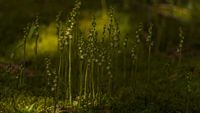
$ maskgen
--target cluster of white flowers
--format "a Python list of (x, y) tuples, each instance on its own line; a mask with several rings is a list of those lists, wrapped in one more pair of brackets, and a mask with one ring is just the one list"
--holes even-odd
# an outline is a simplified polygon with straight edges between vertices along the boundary
[(59, 22), (59, 18), (61, 14), (58, 15), (56, 20), (57, 22), (57, 26), (58, 34), (57, 32), (58, 38), (58, 45), (60, 50), (63, 50), (65, 46), (68, 46), (69, 42), (67, 41), (72, 40), (73, 36), (72, 33), (76, 22), (76, 18), (78, 14), (78, 10), (80, 9), (81, 3), (80, 1), (76, 1), (75, 7), (73, 8), (71, 14), (70, 12), (70, 16), (66, 23), (66, 27), (65, 25), (61, 30), (60, 28), (62, 24)]
[(149, 51), (151, 51), (151, 47), (153, 46), (152, 35), (153, 24), (150, 24), (150, 27), (148, 29), (148, 34), (146, 38), (146, 43), (147, 41)]
[(138, 26), (138, 28), (135, 33), (135, 37), (136, 35), (135, 39), (136, 37), (133, 47), (131, 49), (131, 55), (132, 61), (134, 64), (137, 59), (139, 57), (137, 56), (138, 52), (137, 49), (141, 41), (140, 38), (141, 33), (143, 29), (143, 26), (141, 22)]

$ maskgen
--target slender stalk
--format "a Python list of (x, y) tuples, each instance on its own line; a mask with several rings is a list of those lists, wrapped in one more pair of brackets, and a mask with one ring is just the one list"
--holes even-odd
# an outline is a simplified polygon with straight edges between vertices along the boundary
[(187, 92), (186, 101), (186, 113), (189, 113), (190, 109), (190, 99), (192, 90), (191, 85), (191, 78), (192, 72), (188, 72), (186, 76), (186, 82), (187, 80), (186, 87), (186, 94)]
[(151, 57), (151, 47), (149, 47), (148, 56), (147, 69), (148, 73), (147, 71), (148, 75), (147, 73), (148, 79), (148, 83), (149, 83), (151, 78), (150, 65), (151, 61), (150, 63)]
[(179, 28), (179, 34), (180, 40), (177, 50), (177, 54), (179, 55), (178, 58), (179, 56), (178, 63), (178, 68), (181, 64), (182, 60), (182, 52), (184, 40), (185, 36), (184, 38), (183, 33), (182, 27)]
[(47, 95), (48, 88), (48, 84), (50, 81), (48, 79), (48, 74), (51, 74), (47, 72), (49, 72), (49, 59), (47, 58), (45, 58), (46, 62), (46, 70), (45, 79), (44, 77), (45, 81), (47, 81), (45, 84), (45, 91), (44, 104), (44, 110), (46, 111)]
[[(79, 96), (81, 99), (82, 96), (82, 92), (83, 88), (82, 84), (83, 86), (83, 80), (82, 69), (83, 65), (82, 67), (83, 64), (83, 61), (81, 59), (79, 67), (79, 74), (80, 78), (78, 79), (80, 79), (80, 83)], [(79, 107), (80, 105), (80, 100), (81, 100), (80, 98), (79, 100)]]
[(92, 59), (91, 68), (91, 72), (92, 86), (92, 91), (93, 99), (95, 99), (95, 87), (94, 74), (94, 61)]
[(38, 18), (37, 16), (34, 24), (35, 24), (35, 37), (36, 35), (35, 40), (35, 56), (37, 56), (38, 49), (38, 45), (39, 33), (39, 27)]
[[(123, 58), (123, 75), (125, 81), (126, 78), (126, 56), (125, 49), (124, 47)], [(125, 82), (124, 81), (124, 83), (125, 83)]]
[(27, 38), (25, 36), (24, 41), (24, 46), (23, 50), (24, 56), (24, 62), (25, 64), (26, 56), (26, 48)]
[(58, 82), (61, 78), (60, 77), (55, 74), (57, 73), (54, 73), (54, 75), (56, 78), (55, 77), (56, 81), (57, 82), (53, 83), (57, 85), (54, 85), (55, 88), (54, 95), (53, 99), (54, 97), (54, 113), (56, 113), (58, 101), (59, 94), (58, 96), (59, 92), (59, 87)]
[[(60, 80), (60, 79), (62, 75), (62, 65), (63, 59), (62, 61), (63, 57), (61, 50), (60, 53), (59, 59), (58, 72), (58, 76), (59, 80)], [(61, 81), (59, 81), (59, 82), (60, 82)]]
[(85, 81), (84, 86), (84, 96), (86, 99), (87, 91), (87, 84), (88, 72), (88, 66), (87, 64), (85, 72), (85, 76), (84, 83)]
[(38, 41), (39, 35), (36, 36), (35, 45), (35, 56), (37, 56), (38, 50)]
[(71, 79), (71, 72), (72, 68), (72, 64), (71, 60), (72, 62), (71, 55), (72, 44), (72, 40), (70, 37), (69, 42), (69, 54), (68, 59), (69, 57), (68, 61), (69, 59), (69, 70), (68, 75), (69, 79), (68, 77), (69, 92), (69, 104), (72, 105), (72, 94), (71, 87), (72, 87), (71, 84), (72, 86)]
[(20, 75), (20, 87), (24, 82), (24, 77), (25, 71), (24, 70), (26, 62), (26, 48), (27, 38), (25, 36), (24, 41), (24, 60), (22, 66), (22, 70), (20, 71), (22, 71)]
[[(101, 74), (100, 78), (102, 78), (104, 74), (104, 67), (102, 65), (100, 72), (101, 70)], [(99, 94), (100, 100), (100, 102), (99, 102), (101, 105), (101, 93)], [(100, 88), (100, 92), (102, 92), (102, 89)], [(100, 80), (102, 79), (98, 80), (101, 82)], [(100, 83), (99, 86), (100, 87)]]
[(109, 95), (111, 99), (112, 96), (112, 75), (109, 75)]
[[(151, 80), (150, 82), (151, 78), (150, 66), (151, 54), (151, 46), (150, 44), (148, 48), (148, 52), (147, 65), (147, 77), (146, 90), (150, 88), (149, 87)], [(147, 103), (151, 101), (151, 97), (148, 98), (146, 94), (145, 100), (146, 98), (145, 106), (147, 106)]]
[(54, 98), (53, 96), (54, 100), (54, 113), (56, 113), (57, 105), (57, 98), (58, 94), (57, 96), (58, 90), (58, 86), (57, 86), (54, 93)]
[(97, 70), (98, 75), (96, 81), (97, 79), (96, 85), (97, 83), (96, 87), (97, 85), (97, 94), (100, 94), (100, 81), (101, 71), (100, 73), (101, 66), (99, 66), (98, 65)]
[(137, 71), (137, 60), (135, 60), (132, 64), (131, 74), (132, 78), (131, 76), (132, 80), (131, 78), (132, 81), (130, 81), (134, 84), (132, 84), (133, 86), (134, 94), (136, 91), (136, 85)]
[(148, 48), (148, 52), (147, 65), (147, 79), (146, 83), (147, 81), (146, 86), (146, 91), (145, 102), (145, 106), (147, 106), (147, 102), (150, 101), (151, 101), (151, 97), (147, 98), (147, 91), (149, 88), (149, 87), (151, 80), (150, 82), (151, 77), (150, 66), (151, 61), (150, 63), (151, 57), (151, 49), (153, 45), (152, 36), (152, 30), (153, 24), (150, 24), (150, 27), (148, 29), (148, 35), (146, 39), (146, 41), (148, 45), (147, 50)]
[[(149, 89), (149, 88), (151, 81), (151, 76), (150, 67), (151, 53), (151, 48), (149, 45), (148, 55), (147, 68), (147, 84), (146, 88), (148, 88), (145, 90)], [(146, 100), (147, 98), (146, 102), (146, 106), (148, 101), (150, 102), (151, 101), (151, 97), (149, 95), (149, 99), (147, 96)]]
[[(66, 60), (64, 66), (65, 64), (64, 71), (64, 80), (65, 86), (64, 84), (66, 91), (65, 89), (65, 94), (64, 99), (65, 97), (65, 101), (67, 104), (67, 99), (69, 95), (68, 90), (68, 86), (67, 88), (68, 84), (67, 86), (68, 78), (68, 60)], [(68, 59), (68, 56), (66, 55), (64, 59)], [(67, 50), (66, 53), (67, 54)]]

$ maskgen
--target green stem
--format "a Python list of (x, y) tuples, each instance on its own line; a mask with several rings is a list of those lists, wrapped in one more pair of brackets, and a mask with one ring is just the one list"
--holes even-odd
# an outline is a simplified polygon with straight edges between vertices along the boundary
[[(83, 86), (81, 85), (83, 85), (82, 81), (83, 81), (82, 69), (83, 61), (81, 59), (79, 69), (80, 80), (80, 83), (79, 96), (81, 99), (82, 95), (82, 90)], [(79, 100), (79, 107), (80, 105), (80, 99)]]
[[(62, 71), (62, 61), (63, 63), (62, 58), (62, 52), (60, 51), (59, 65), (58, 70), (58, 81), (59, 79), (58, 83), (60, 83), (62, 82), (59, 80), (63, 80), (61, 78), (62, 73), (61, 75)], [(59, 88), (60, 86), (60, 84), (56, 84), (58, 85)], [(60, 88), (56, 89), (59, 90), (59, 89)]]
[(147, 68), (147, 77), (146, 90), (145, 102), (145, 106), (147, 106), (147, 102), (151, 100), (151, 97), (148, 98), (147, 95), (147, 91), (148, 93), (147, 89), (149, 89), (150, 81), (151, 77), (150, 68), (150, 60), (151, 52), (151, 48), (149, 45), (148, 50), (148, 55)]
[(112, 76), (110, 74), (109, 81), (109, 95), (111, 99), (112, 93)]
[(37, 52), (38, 48), (38, 42), (39, 34), (36, 38), (35, 43), (35, 56), (37, 56), (38, 50)]
[(125, 49), (124, 47), (123, 58), (123, 75), (125, 81), (126, 79), (126, 56)]
[(94, 76), (94, 61), (92, 60), (91, 68), (91, 72), (92, 84), (92, 89), (93, 99), (95, 99), (95, 87), (94, 83), (95, 85)]
[[(68, 92), (68, 86), (67, 88), (68, 84), (67, 86), (68, 78), (68, 60), (65, 60), (65, 64), (63, 64), (64, 69), (63, 67), (64, 71), (63, 74), (64, 72), (64, 83), (65, 85), (64, 86), (66, 90), (65, 89), (65, 94), (64, 99), (65, 97), (65, 101), (67, 104)], [(66, 50), (65, 53), (66, 55), (64, 59), (68, 59), (67, 52)]]
[(25, 70), (26, 57), (26, 47), (27, 39), (25, 37), (24, 42), (24, 62), (22, 68), (22, 70), (20, 71), (22, 71), (20, 75), (21, 75), (20, 78), (20, 87), (24, 82), (24, 77), (25, 73), (24, 68)]
[(133, 88), (135, 89), (133, 89), (135, 93), (136, 91), (135, 92), (136, 88), (136, 84), (137, 72), (137, 61), (135, 59), (135, 61), (132, 65), (131, 75), (132, 77), (132, 81), (129, 81), (133, 83)]
[(101, 75), (100, 72), (101, 66), (98, 66), (97, 71), (97, 73), (100, 73), (98, 74), (97, 79), (97, 84), (96, 82), (97, 86), (97, 94), (100, 94), (100, 76), (99, 75)]
[(87, 83), (88, 71), (88, 66), (87, 64), (85, 74), (85, 78), (84, 83), (85, 81), (84, 86), (84, 96), (86, 99), (87, 91)]
[(149, 83), (151, 78), (150, 67), (150, 63), (151, 57), (150, 59), (151, 55), (151, 47), (149, 47), (148, 56), (148, 65), (147, 63), (148, 67), (147, 66), (148, 70), (148, 83)]
[(57, 94), (58, 90), (57, 92), (58, 89), (56, 87), (54, 94), (54, 113), (56, 113), (57, 106), (56, 108), (57, 104), (57, 97), (58, 95)]
[(71, 87), (72, 87), (71, 84), (72, 86), (71, 79), (71, 63), (72, 65), (71, 60), (72, 62), (71, 55), (71, 50), (72, 46), (71, 48), (72, 44), (71, 46), (72, 40), (73, 39), (69, 39), (69, 58), (68, 56), (69, 60), (69, 70), (68, 75), (69, 73), (68, 78), (69, 76), (68, 81), (69, 85), (68, 83), (69, 87), (69, 104), (72, 105), (72, 94)]

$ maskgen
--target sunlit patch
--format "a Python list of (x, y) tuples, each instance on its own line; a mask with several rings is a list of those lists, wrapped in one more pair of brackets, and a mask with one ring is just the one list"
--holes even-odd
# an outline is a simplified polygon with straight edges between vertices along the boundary
[[(49, 54), (53, 54), (52, 55), (56, 52), (58, 47), (57, 46), (58, 44), (56, 30), (56, 23), (54, 22), (52, 22), (49, 26), (41, 25), (39, 31), (40, 31), (39, 36), (37, 48), (37, 55)], [(100, 36), (103, 31), (104, 26), (105, 24), (108, 28), (109, 22), (109, 16), (107, 12), (100, 13), (100, 11), (95, 13), (97, 15), (93, 15), (96, 17), (96, 29)], [(80, 25), (80, 28), (83, 33), (87, 35), (90, 28), (91, 27), (92, 17), (87, 16), (92, 14), (88, 14), (85, 12), (82, 18), (83, 19), (78, 20)], [(130, 28), (129, 21), (129, 16), (125, 14), (121, 14), (119, 13), (117, 19), (119, 24), (120, 30), (123, 33), (127, 33)], [(26, 44), (26, 57), (31, 57), (35, 56), (35, 50), (36, 44), (34, 36), (33, 38), (32, 36), (30, 40), (29, 38)], [(24, 49), (22, 45), (17, 51), (17, 57), (23, 57)], [(23, 44), (23, 40), (19, 43)], [(118, 18), (119, 17), (124, 17), (122, 18)]]
[[(48, 26), (44, 26), (44, 25), (40, 27), (40, 35), (38, 40), (37, 53), (39, 55), (45, 54), (49, 53), (47, 54), (52, 54), (56, 52), (57, 51), (57, 47), (58, 43), (57, 42), (56, 27), (55, 23), (52, 23)], [(28, 39), (26, 46), (26, 55), (27, 57), (31, 57), (35, 55), (35, 51), (36, 45), (35, 47), (36, 42), (35, 44), (35, 40), (34, 38), (29, 40)], [(22, 57), (23, 55), (23, 46), (16, 52), (18, 57)], [(19, 43), (23, 43), (22, 41)]]
[[(45, 53), (49, 52), (52, 53), (56, 52), (58, 43), (57, 40), (56, 29), (56, 25), (54, 24), (49, 25), (48, 27), (43, 29), (40, 34), (41, 34), (38, 46), (38, 53), (42, 54)], [(34, 45), (35, 44), (31, 45), (34, 46)]]

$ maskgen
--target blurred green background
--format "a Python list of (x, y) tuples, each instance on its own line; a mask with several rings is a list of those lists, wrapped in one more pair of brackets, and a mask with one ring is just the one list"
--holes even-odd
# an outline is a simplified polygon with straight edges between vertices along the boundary
[[(193, 52), (197, 53), (200, 48), (200, 39), (199, 41), (200, 33), (200, 2), (197, 0), (83, 0), (80, 15), (80, 27), (83, 32), (87, 33), (88, 29), (90, 25), (92, 16), (95, 15), (97, 19), (97, 30), (102, 31), (104, 25), (108, 20), (108, 10), (111, 6), (115, 8), (116, 16), (119, 22), (120, 28), (122, 35), (128, 33), (130, 34), (130, 38), (134, 38), (135, 33), (137, 25), (142, 22), (147, 29), (148, 23), (153, 23), (154, 26), (153, 31), (153, 36), (155, 43), (154, 51), (158, 53), (165, 52), (176, 46), (179, 40), (178, 33), (179, 33), (178, 29), (181, 25), (184, 31), (185, 41), (185, 48), (188, 48), (189, 52)], [(49, 44), (56, 46), (56, 39), (55, 22), (56, 16), (59, 11), (63, 11), (67, 16), (73, 7), (75, 0), (0, 0), (0, 57), (8, 57), (11, 52), (11, 48), (15, 47), (19, 41), (23, 38), (23, 28), (26, 27), (27, 23), (31, 23), (35, 18), (37, 16), (39, 16), (40, 30), (41, 34), (40, 37), (44, 39), (45, 37), (45, 41), (41, 39), (40, 45), (43, 50), (48, 51), (55, 51), (48, 48)]]

